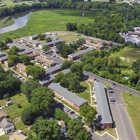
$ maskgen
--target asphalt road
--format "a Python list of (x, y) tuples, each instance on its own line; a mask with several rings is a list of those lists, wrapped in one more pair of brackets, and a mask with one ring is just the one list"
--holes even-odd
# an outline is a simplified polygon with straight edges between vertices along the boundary
[(91, 79), (95, 79), (95, 78), (99, 80), (101, 82), (105, 82), (111, 84), (114, 90), (114, 93), (108, 93), (108, 96), (111, 97), (115, 97), (116, 101), (117, 102), (110, 102), (109, 100), (111, 109), (113, 117), (113, 118), (115, 122), (118, 134), (120, 140), (136, 140), (136, 137), (128, 115), (122, 100), (120, 92), (125, 91), (130, 92), (135, 95), (140, 96), (140, 92), (134, 90), (124, 86), (117, 83), (116, 82), (116, 86), (112, 85), (113, 82), (112, 81), (98, 76), (85, 71), (84, 72), (85, 75), (89, 75), (90, 80)]

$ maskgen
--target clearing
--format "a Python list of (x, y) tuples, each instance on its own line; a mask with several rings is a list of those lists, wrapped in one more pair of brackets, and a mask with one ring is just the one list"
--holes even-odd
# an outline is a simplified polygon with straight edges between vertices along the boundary
[(126, 63), (124, 64), (128, 63), (126, 64), (131, 65), (135, 60), (139, 58), (140, 54), (140, 48), (133, 48), (125, 47), (125, 48), (121, 50), (118, 52), (112, 53), (111, 56), (114, 57), (119, 57), (122, 61), (122, 63)]
[(136, 134), (138, 140), (140, 140), (140, 112), (139, 114), (140, 110), (140, 105), (139, 107), (140, 103), (140, 97), (138, 97), (129, 93), (125, 92), (123, 92), (122, 95), (124, 102), (126, 108), (128, 113), (133, 127)]
[(22, 28), (15, 31), (13, 31), (6, 33), (0, 35), (1, 38), (5, 38), (7, 37), (14, 38), (18, 38), (23, 36), (27, 36), (40, 33), (51, 31), (65, 31), (66, 29), (66, 24), (69, 22), (80, 24), (86, 24), (94, 22), (95, 11), (87, 11), (85, 12), (85, 16), (81, 18), (78, 18), (81, 16), (82, 12), (83, 11), (67, 10), (41, 10), (39, 11), (34, 12), (29, 16), (29, 20), (27, 24), (27, 25)]

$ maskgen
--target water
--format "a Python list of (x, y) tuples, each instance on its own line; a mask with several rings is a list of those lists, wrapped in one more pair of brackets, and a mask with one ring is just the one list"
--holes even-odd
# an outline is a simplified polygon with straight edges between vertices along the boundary
[(0, 28), (0, 34), (5, 33), (11, 31), (13, 31), (19, 29), (23, 27), (27, 24), (29, 15), (33, 12), (31, 12), (27, 11), (29, 12), (25, 12), (18, 14), (17, 14), (10, 18), (14, 18), (14, 21), (15, 23), (9, 26), (2, 28)]

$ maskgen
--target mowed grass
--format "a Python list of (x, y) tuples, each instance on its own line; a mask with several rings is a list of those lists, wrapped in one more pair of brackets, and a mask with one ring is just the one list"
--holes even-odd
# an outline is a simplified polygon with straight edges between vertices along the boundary
[(140, 140), (140, 97), (135, 96), (130, 94), (126, 92), (124, 92), (120, 95), (122, 95), (125, 105), (131, 121), (133, 127), (136, 134), (138, 140)]
[(84, 81), (79, 84), (83, 87), (84, 91), (79, 93), (76, 93), (76, 95), (80, 97), (86, 99), (90, 104), (90, 92), (89, 85)]
[[(11, 119), (13, 120), (14, 119), (21, 116), (21, 112), (27, 107), (30, 105), (30, 104), (27, 99), (25, 95), (21, 93), (22, 94), (18, 94), (10, 98), (13, 104), (7, 107), (3, 108), (3, 109), (7, 114), (10, 118)], [(6, 101), (4, 100), (0, 100), (0, 105), (2, 106), (6, 104)], [(18, 108), (17, 104), (20, 104), (21, 106), (21, 108)]]
[(15, 31), (13, 31), (3, 34), (0, 35), (0, 38), (10, 37), (11, 38), (18, 38), (24, 36), (41, 33), (43, 32), (52, 31), (61, 31), (66, 30), (66, 25), (68, 22), (80, 24), (86, 24), (94, 22), (94, 18), (95, 11), (86, 11), (84, 17), (80, 18), (82, 14), (82, 11), (68, 10), (40, 10), (42, 11), (37, 11), (32, 13), (29, 17), (29, 20), (26, 26), (22, 28)]
[(76, 40), (81, 38), (82, 37), (78, 36), (72, 34), (68, 33), (66, 34), (58, 35), (54, 35), (62, 39), (63, 39), (68, 43), (72, 43), (70, 42), (76, 41)]
[(133, 48), (125, 47), (125, 48), (121, 50), (118, 52), (112, 53), (112, 55), (110, 56), (115, 57), (121, 57), (119, 58), (123, 61), (121, 62), (126, 64), (127, 62), (127, 64), (130, 65), (135, 61), (136, 61), (136, 59), (140, 58), (140, 48)]
[(12, 18), (13, 19), (9, 19), (3, 18), (5, 19), (0, 19), (0, 28), (1, 28), (14, 24), (14, 19)]
[[(3, 7), (10, 7), (10, 6), (14, 6), (19, 4), (22, 4), (25, 3), (25, 4), (33, 4), (28, 1), (24, 1), (19, 3), (14, 3), (12, 0), (2, 0), (2, 4), (5, 4), (5, 6), (2, 6), (2, 9)], [(1, 7), (0, 8), (1, 8)]]

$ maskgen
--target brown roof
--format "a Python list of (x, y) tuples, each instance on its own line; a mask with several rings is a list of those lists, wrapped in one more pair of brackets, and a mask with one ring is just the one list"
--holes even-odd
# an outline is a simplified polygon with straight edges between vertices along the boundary
[(10, 140), (24, 140), (28, 137), (18, 132), (12, 132), (14, 133), (10, 134), (9, 138), (10, 136)]
[(22, 63), (18, 63), (16, 66), (16, 68), (18, 68), (22, 70), (23, 71), (27, 70), (26, 69), (26, 66), (23, 64)]
[(33, 53), (27, 55), (30, 57), (35, 57), (39, 55), (39, 53), (37, 52)]
[(54, 61), (47, 58), (40, 56), (35, 57), (35, 59), (39, 61), (40, 61), (49, 65), (53, 64), (54, 62)]
[(97, 48), (100, 48), (105, 47), (103, 45), (99, 44), (93, 44), (93, 46)]
[(8, 116), (7, 115), (1, 108), (0, 110), (0, 118), (4, 116)]

